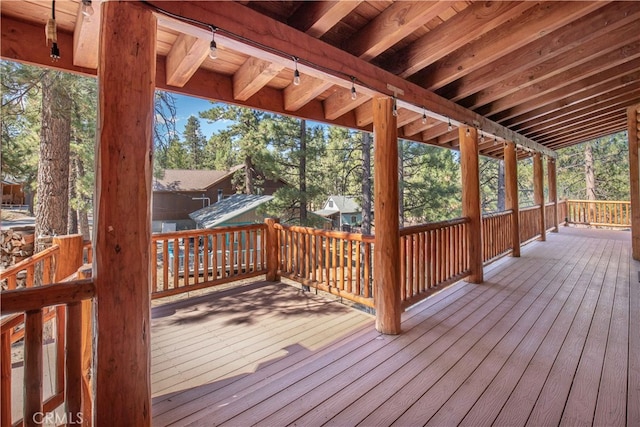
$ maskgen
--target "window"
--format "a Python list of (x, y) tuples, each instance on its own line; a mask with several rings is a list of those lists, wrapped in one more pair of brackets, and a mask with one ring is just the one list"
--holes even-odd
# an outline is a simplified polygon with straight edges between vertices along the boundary
[(357, 218), (355, 215), (352, 215), (351, 218), (351, 224), (354, 225), (356, 224)]
[(334, 203), (333, 200), (329, 200), (328, 202), (328, 206), (329, 208), (333, 208), (334, 207)]

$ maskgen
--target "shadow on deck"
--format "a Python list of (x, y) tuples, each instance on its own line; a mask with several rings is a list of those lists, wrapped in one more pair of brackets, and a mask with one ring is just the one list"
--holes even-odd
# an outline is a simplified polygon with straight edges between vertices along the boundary
[(154, 308), (152, 314), (152, 380), (154, 425), (397, 425), (629, 425), (640, 425), (640, 308), (638, 277), (639, 263), (630, 259), (630, 233), (562, 228), (559, 234), (549, 234), (547, 242), (535, 242), (524, 247), (521, 258), (505, 258), (488, 266), (483, 284), (457, 283), (404, 313), (401, 336), (382, 336), (375, 331), (372, 316), (286, 285), (259, 283), (240, 289)]

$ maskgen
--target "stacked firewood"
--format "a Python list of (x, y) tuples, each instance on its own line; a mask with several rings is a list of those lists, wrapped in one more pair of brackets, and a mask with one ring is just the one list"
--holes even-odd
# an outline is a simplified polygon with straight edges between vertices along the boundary
[(0, 234), (0, 265), (1, 269), (5, 269), (12, 265), (21, 261), (24, 259), (33, 255), (34, 247), (34, 232), (33, 228), (26, 228), (2, 230)]

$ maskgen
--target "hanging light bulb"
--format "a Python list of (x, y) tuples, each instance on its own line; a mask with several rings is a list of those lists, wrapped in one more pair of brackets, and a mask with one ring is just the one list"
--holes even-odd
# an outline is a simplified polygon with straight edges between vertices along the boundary
[(293, 84), (297, 86), (300, 84), (300, 74), (298, 68), (298, 59), (297, 57), (293, 57), (295, 67), (294, 72)]
[(453, 128), (451, 123), (451, 119), (448, 119), (448, 130), (449, 132), (452, 131)]
[(352, 100), (356, 100), (357, 98), (357, 94), (355, 86), (355, 77), (352, 76), (351, 78), (352, 82), (351, 93), (351, 98)]
[(397, 106), (397, 99), (394, 95), (393, 99), (392, 114), (395, 117), (397, 117), (398, 113)]
[(423, 107), (422, 123), (423, 125), (427, 123), (426, 109)]
[(60, 52), (59, 48), (57, 44), (57, 32), (55, 16), (55, 0), (52, 0), (52, 16), (48, 20), (45, 27), (45, 31), (47, 43), (51, 40), (52, 44), (50, 55), (53, 61), (57, 61), (60, 57)]
[(82, 0), (81, 12), (86, 18), (90, 17), (94, 15), (94, 10), (92, 6), (92, 0)]
[(470, 135), (470, 129), (471, 128), (467, 127), (466, 132), (466, 136), (469, 137)]
[(485, 137), (483, 131), (482, 133), (482, 129), (480, 133), (481, 135), (480, 142), (484, 143), (485, 141)]
[(217, 30), (217, 28), (212, 26), (211, 28), (212, 34), (212, 39), (210, 43), (210, 46), (209, 57), (214, 60), (217, 59), (218, 55), (217, 49), (217, 45), (215, 41), (215, 34)]

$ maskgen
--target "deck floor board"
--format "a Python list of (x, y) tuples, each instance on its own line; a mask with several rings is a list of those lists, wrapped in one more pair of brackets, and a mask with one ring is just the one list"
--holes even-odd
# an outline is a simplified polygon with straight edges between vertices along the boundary
[(562, 229), (559, 234), (549, 233), (547, 242), (533, 242), (523, 248), (521, 258), (502, 258), (486, 268), (484, 283), (477, 285), (459, 282), (404, 313), (401, 336), (382, 336), (374, 330), (372, 317), (321, 297), (280, 284), (257, 284), (240, 291), (154, 308), (152, 326), (153, 425), (305, 425), (435, 425), (589, 425), (626, 426), (640, 425), (640, 357), (638, 262), (630, 260), (630, 240), (625, 235)]

